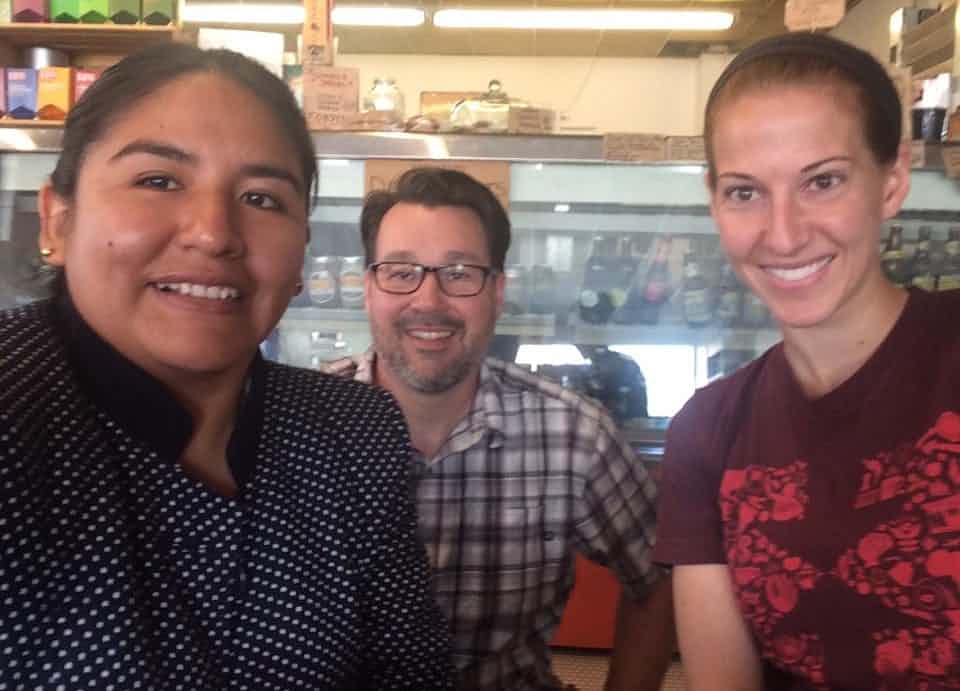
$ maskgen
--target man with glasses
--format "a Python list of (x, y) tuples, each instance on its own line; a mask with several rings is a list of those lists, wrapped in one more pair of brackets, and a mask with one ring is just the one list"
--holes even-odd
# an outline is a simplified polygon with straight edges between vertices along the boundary
[(563, 688), (551, 671), (548, 642), (556, 628), (573, 583), (575, 552), (611, 567), (623, 585), (608, 689), (658, 689), (674, 647), (669, 579), (651, 562), (656, 487), (599, 405), (516, 366), (486, 356), (504, 300), (504, 262), (510, 241), (510, 221), (491, 190), (459, 171), (418, 167), (402, 175), (390, 190), (369, 194), (363, 206), (361, 228), (367, 263), (365, 296), (374, 344), (368, 354), (332, 363), (328, 371), (379, 385), (392, 393), (406, 416), (415, 452), (420, 533), (435, 571), (435, 594), (450, 623), (461, 689), (522, 690)]

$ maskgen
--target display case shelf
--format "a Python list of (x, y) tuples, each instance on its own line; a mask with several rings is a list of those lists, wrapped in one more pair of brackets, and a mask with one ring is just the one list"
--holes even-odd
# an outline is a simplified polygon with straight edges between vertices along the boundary
[(780, 340), (779, 332), (773, 327), (723, 327), (710, 325), (703, 327), (692, 327), (682, 324), (639, 324), (629, 325), (607, 324), (590, 324), (575, 320), (572, 326), (572, 342), (581, 345), (605, 345), (609, 344), (636, 345), (668, 345), (685, 344), (695, 346), (715, 346), (729, 348), (766, 348)]

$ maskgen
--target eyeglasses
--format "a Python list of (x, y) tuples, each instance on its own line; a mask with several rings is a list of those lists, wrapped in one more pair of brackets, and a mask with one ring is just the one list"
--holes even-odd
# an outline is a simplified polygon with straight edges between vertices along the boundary
[(411, 294), (417, 291), (423, 283), (427, 273), (435, 272), (441, 292), (450, 297), (471, 297), (480, 293), (485, 286), (488, 276), (495, 275), (497, 271), (489, 267), (462, 263), (434, 266), (405, 262), (386, 261), (369, 264), (368, 268), (373, 274), (377, 287), (387, 293), (402, 295)]

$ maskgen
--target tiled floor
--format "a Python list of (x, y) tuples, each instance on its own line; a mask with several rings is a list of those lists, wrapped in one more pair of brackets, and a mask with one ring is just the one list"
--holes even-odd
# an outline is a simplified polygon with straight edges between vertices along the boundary
[[(568, 649), (556, 649), (553, 656), (555, 671), (563, 682), (574, 685), (580, 691), (602, 691), (608, 666), (609, 656), (606, 652), (597, 652)], [(680, 662), (675, 661), (668, 672), (662, 687), (662, 691), (688, 691)]]

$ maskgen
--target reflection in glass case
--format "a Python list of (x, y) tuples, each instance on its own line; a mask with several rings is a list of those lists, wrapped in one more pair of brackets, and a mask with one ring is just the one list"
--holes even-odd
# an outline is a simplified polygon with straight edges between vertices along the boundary
[[(737, 370), (780, 339), (766, 307), (744, 288), (723, 257), (709, 212), (703, 165), (623, 164), (602, 161), (600, 137), (525, 137), (513, 136), (316, 133), (320, 180), (303, 267), (304, 290), (292, 303), (276, 331), (262, 344), (266, 356), (297, 366), (310, 367), (369, 348), (370, 334), (363, 306), (363, 251), (358, 225), (365, 184), (364, 159), (395, 158), (426, 163), (431, 159), (483, 159), (503, 162), (509, 169), (509, 208), (514, 240), (507, 258), (505, 306), (492, 347), (493, 354), (553, 378), (604, 403), (617, 420), (629, 428), (646, 419), (672, 417), (698, 386)], [(912, 190), (901, 214), (885, 227), (878, 245), (887, 272), (898, 282), (933, 290), (960, 286), (960, 193), (941, 170), (914, 170)], [(34, 279), (37, 267), (36, 192), (54, 166), (59, 131), (0, 129), (0, 306), (7, 307), (35, 299), (42, 293)]]

